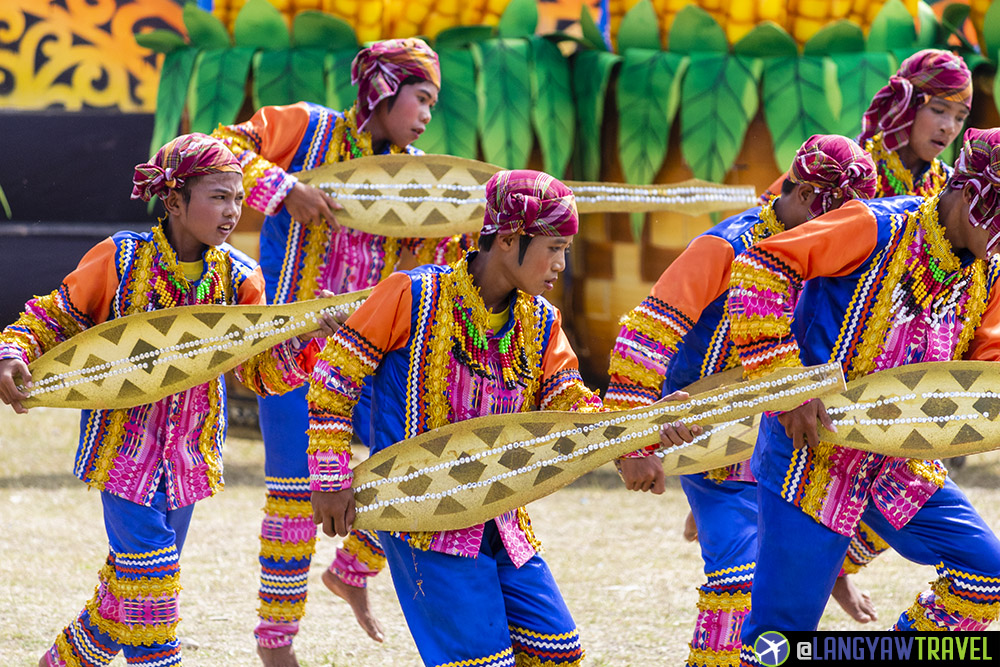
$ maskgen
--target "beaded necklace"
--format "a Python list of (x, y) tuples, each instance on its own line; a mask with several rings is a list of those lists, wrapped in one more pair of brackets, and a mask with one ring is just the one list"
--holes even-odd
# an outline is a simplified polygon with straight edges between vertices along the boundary
[[(460, 264), (453, 273), (452, 288), (448, 296), (453, 304), (452, 351), (454, 358), (477, 375), (489, 380), (497, 380), (490, 364), (487, 310), (477, 287), (473, 284), (470, 273)], [(501, 378), (504, 387), (509, 390), (519, 385), (525, 387), (530, 374), (521, 318), (515, 317), (515, 322), (498, 342)], [(518, 303), (526, 297), (517, 295)]]
[(911, 171), (905, 167), (896, 152), (887, 150), (884, 146), (882, 135), (879, 134), (866, 142), (865, 149), (872, 157), (876, 164), (879, 177), (875, 198), (890, 196), (905, 195), (927, 196), (936, 194), (941, 191), (947, 179), (943, 164), (939, 159), (935, 158), (916, 184)]
[[(194, 303), (225, 303), (225, 292), (221, 277), (227, 273), (226, 254), (213, 247), (207, 249), (204, 256), (205, 270), (201, 279), (196, 286), (187, 280), (177, 260), (176, 254), (166, 237), (162, 223), (153, 228), (153, 239), (155, 250), (152, 269), (155, 276), (152, 280), (153, 292), (150, 296), (151, 301), (155, 299), (156, 308), (167, 308)], [(192, 303), (191, 296), (192, 292), (195, 298)]]
[(762, 206), (759, 215), (760, 220), (762, 224), (753, 226), (754, 236), (754, 243), (779, 233), (785, 230), (784, 225), (778, 221), (774, 209), (774, 204), (781, 196), (775, 196)]
[[(334, 127), (332, 140), (329, 145), (325, 163), (334, 163), (367, 156), (373, 155), (371, 132), (358, 130), (356, 118), (356, 105), (344, 112), (342, 117), (337, 119)], [(394, 154), (400, 154), (404, 149), (391, 143), (389, 153)]]
[(905, 265), (903, 276), (893, 289), (892, 308), (897, 323), (906, 322), (933, 307), (932, 321), (936, 320), (940, 312), (953, 304), (956, 292), (961, 292), (968, 280), (961, 276), (959, 261), (938, 222), (936, 206), (938, 199), (934, 197), (925, 201), (919, 209), (920, 227), (916, 232)]

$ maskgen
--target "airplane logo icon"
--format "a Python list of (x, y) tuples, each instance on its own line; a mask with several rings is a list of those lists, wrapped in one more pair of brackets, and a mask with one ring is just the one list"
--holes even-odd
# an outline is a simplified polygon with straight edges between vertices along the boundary
[(767, 667), (776, 667), (784, 663), (788, 658), (790, 654), (790, 646), (786, 637), (778, 631), (768, 631), (760, 635), (755, 642), (753, 648), (761, 664)]

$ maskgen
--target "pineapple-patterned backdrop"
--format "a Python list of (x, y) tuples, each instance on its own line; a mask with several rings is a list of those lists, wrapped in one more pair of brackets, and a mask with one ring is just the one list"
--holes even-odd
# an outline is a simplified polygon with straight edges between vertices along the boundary
[[(815, 132), (857, 133), (866, 102), (906, 55), (929, 45), (957, 49), (975, 71), (976, 94), (971, 125), (998, 125), (993, 78), (1000, 40), (1000, 4), (984, 0), (922, 2), (914, 0), (460, 0), (218, 0), (184, 4), (170, 0), (8, 0), (0, 3), (0, 106), (17, 109), (104, 109), (155, 113), (154, 146), (182, 130), (211, 131), (217, 124), (239, 121), (257, 106), (307, 99), (342, 108), (350, 105), (355, 93), (348, 76), (349, 62), (365, 40), (420, 34), (440, 52), (445, 86), (433, 121), (419, 143), (424, 150), (481, 159), (506, 167), (534, 166), (562, 176), (585, 180), (671, 182), (691, 177), (766, 187), (802, 140)], [(652, 282), (693, 236), (710, 227), (713, 218), (659, 214), (650, 216), (598, 216), (586, 220), (575, 248), (573, 276), (562, 282), (561, 304), (593, 377), (601, 376), (620, 315), (645, 296)], [(248, 218), (239, 240), (253, 253), (254, 221)]]

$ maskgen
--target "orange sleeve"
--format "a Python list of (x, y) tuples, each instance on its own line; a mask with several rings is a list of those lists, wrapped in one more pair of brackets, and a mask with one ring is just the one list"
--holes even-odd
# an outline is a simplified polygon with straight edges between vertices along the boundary
[(870, 256), (876, 245), (878, 236), (878, 228), (874, 215), (864, 203), (854, 199), (835, 210), (813, 219), (791, 230), (786, 231), (759, 242), (753, 247), (778, 258), (787, 264), (803, 281), (820, 276), (833, 277), (846, 275), (857, 269)]
[(965, 358), (971, 360), (994, 361), (1000, 360), (1000, 280), (992, 290), (984, 313), (967, 350)]
[(412, 303), (412, 281), (406, 273), (394, 272), (376, 286), (371, 295), (345, 322), (345, 326), (351, 327), (381, 351), (382, 355), (404, 346), (409, 339), (411, 331)]
[(256, 267), (249, 277), (248, 276), (238, 288), (236, 302), (241, 305), (266, 305), (265, 284), (263, 275), (260, 267)]
[(70, 300), (74, 308), (88, 316), (95, 325), (106, 321), (110, 314), (111, 304), (119, 284), (115, 259), (116, 245), (113, 239), (108, 238), (92, 248), (81, 260), (75, 270), (64, 279)]
[(561, 312), (556, 309), (548, 344), (542, 355), (541, 366), (541, 382), (538, 400), (540, 409), (590, 412), (602, 409), (601, 401), (597, 394), (586, 386), (579, 373), (578, 359), (561, 326)]
[(710, 235), (703, 235), (696, 238), (664, 271), (651, 290), (651, 295), (679, 310), (693, 321), (697, 321), (704, 309), (729, 288), (731, 266), (735, 255), (731, 244), (723, 239)]

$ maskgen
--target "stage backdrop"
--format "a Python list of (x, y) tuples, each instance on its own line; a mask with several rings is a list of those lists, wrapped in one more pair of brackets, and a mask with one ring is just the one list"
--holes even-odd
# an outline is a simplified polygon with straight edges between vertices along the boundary
[[(128, 200), (131, 167), (176, 133), (246, 119), (256, 106), (308, 99), (342, 108), (353, 100), (347, 65), (366, 39), (424, 34), (440, 52), (446, 85), (432, 123), (420, 142), (425, 150), (484, 159), (505, 167), (534, 166), (568, 178), (643, 183), (677, 181), (692, 177), (765, 187), (787, 162), (798, 143), (814, 132), (855, 133), (866, 102), (906, 55), (929, 45), (956, 49), (975, 71), (976, 94), (970, 125), (997, 125), (993, 78), (1000, 48), (1000, 3), (898, 0), (762, 0), (606, 0), (606, 4), (517, 0), (207, 0), (184, 5), (168, 0), (0, 0), (0, 189), (0, 252), (19, 261), (0, 263), (0, 320), (10, 321), (28, 296), (51, 288), (89, 245), (114, 228), (149, 226), (146, 208)], [(591, 373), (602, 374), (618, 317), (646, 294), (651, 283), (693, 236), (711, 226), (713, 218), (658, 214), (649, 216), (601, 216), (585, 219), (560, 301)], [(255, 219), (248, 213), (235, 242), (254, 253)]]

